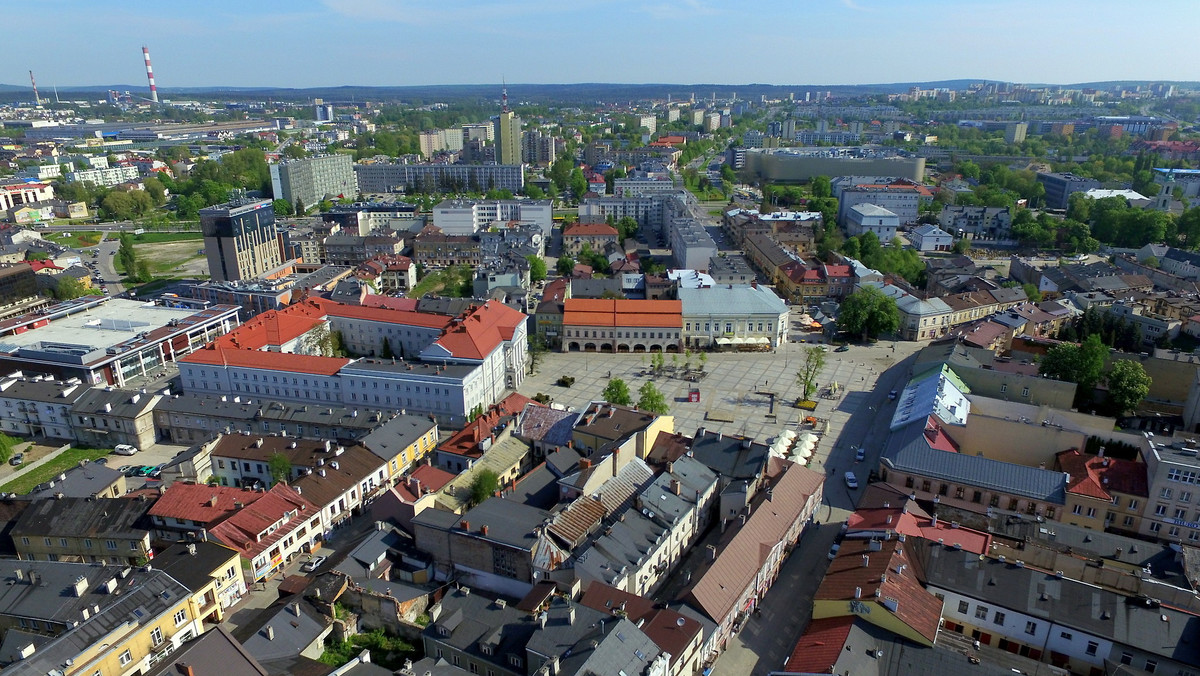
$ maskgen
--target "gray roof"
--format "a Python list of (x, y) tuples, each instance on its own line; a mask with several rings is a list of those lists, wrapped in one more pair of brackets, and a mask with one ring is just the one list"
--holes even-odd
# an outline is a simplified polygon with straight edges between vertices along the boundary
[(156, 411), (223, 419), (233, 421), (252, 421), (265, 420), (312, 426), (337, 427), (357, 436), (378, 426), (386, 414), (381, 411), (367, 408), (282, 403), (256, 397), (243, 397), (190, 394), (177, 394), (160, 400), (155, 408)]
[(1132, 602), (1122, 594), (1067, 578), (1058, 579), (1050, 573), (986, 557), (981, 561), (978, 555), (963, 550), (957, 551), (931, 543), (915, 548), (916, 556), (923, 560), (927, 584), (949, 590), (990, 604), (1049, 621), (1185, 664), (1200, 665), (1200, 645), (1193, 638), (1200, 633), (1200, 618), (1165, 606), (1155, 608)]
[(788, 306), (768, 286), (734, 285), (722, 285), (708, 288), (678, 288), (677, 295), (682, 305), (683, 316), (767, 315), (777, 318), (788, 313)]
[(33, 401), (63, 405), (70, 407), (90, 389), (76, 379), (65, 382), (37, 377), (12, 379), (6, 378), (0, 381), (0, 389), (5, 399)]
[(436, 428), (436, 423), (425, 416), (403, 414), (398, 415), (377, 427), (361, 439), (360, 443), (378, 456), (385, 460), (389, 460), (394, 457), (402, 450), (417, 442), (420, 438)]
[(530, 441), (539, 441), (545, 444), (557, 446), (564, 446), (571, 440), (574, 426), (579, 414), (572, 411), (562, 411), (549, 407), (530, 403), (525, 406), (518, 419), (516, 434)]
[[(262, 620), (239, 628), (235, 635), (250, 654), (260, 662), (291, 657), (300, 653), (332, 629), (331, 619), (316, 611), (308, 602), (293, 596), (285, 602), (261, 613), (258, 619)], [(273, 638), (268, 638), (268, 627), (273, 632)]]
[(851, 211), (855, 211), (864, 216), (897, 216), (894, 212), (881, 206), (870, 203), (861, 203), (851, 207)]
[(403, 538), (393, 530), (382, 530), (376, 529), (369, 532), (366, 537), (332, 570), (354, 578), (374, 577), (370, 574), (386, 559), (393, 545), (398, 544)]
[(142, 519), (152, 506), (153, 502), (134, 499), (77, 498), (65, 497), (61, 499), (46, 499), (37, 501), (22, 513), (12, 531), (14, 538), (23, 535), (38, 537), (50, 535), (120, 539), (142, 539), (149, 531), (139, 526)]
[(571, 298), (599, 298), (604, 292), (610, 291), (623, 297), (623, 291), (622, 280), (618, 278), (588, 278), (584, 279), (574, 279), (570, 280)]
[(194, 676), (266, 676), (268, 672), (258, 663), (230, 633), (220, 626), (217, 626), (183, 644), (167, 658), (159, 662), (147, 672), (145, 676), (176, 676), (184, 671), (178, 668), (185, 665), (192, 668), (188, 672)]
[(881, 462), (890, 469), (932, 479), (985, 488), (1007, 494), (1060, 505), (1065, 504), (1067, 477), (1064, 473), (998, 461), (986, 457), (933, 449), (929, 446), (925, 433), (925, 420), (921, 419), (894, 430), (885, 449)]
[[(550, 516), (548, 512), (516, 501), (493, 497), (479, 504), (463, 515), (462, 520), (468, 521), (472, 526), (472, 533), (477, 536), (509, 546), (532, 551), (538, 539), (533, 530), (544, 523)], [(479, 528), (487, 525), (489, 533), (485, 536), (479, 535)]]
[(220, 576), (225, 572), (219, 568), (232, 559), (234, 565), (240, 565), (237, 551), (215, 542), (202, 540), (198, 540), (187, 544), (178, 543), (168, 547), (157, 554), (153, 562), (154, 567), (166, 572), (193, 592), (198, 591), (214, 579), (214, 575)]
[[(122, 580), (119, 568), (56, 562), (21, 562), (25, 581), (18, 581), (13, 573), (6, 576), (6, 585), (0, 588), (0, 613), (11, 616), (50, 617), (56, 621), (81, 622), (39, 648), (31, 657), (8, 667), (4, 672), (8, 676), (45, 676), (127, 624), (145, 627), (161, 622), (190, 592), (162, 570), (131, 570)], [(117, 578), (123, 593), (118, 596), (96, 591), (100, 582)], [(76, 598), (69, 590), (81, 575), (90, 587)], [(36, 571), (47, 584), (35, 586), (29, 583), (29, 570)], [(84, 621), (82, 612), (86, 606), (101, 607), (99, 613), (89, 613), (89, 618)]]
[(28, 497), (37, 500), (52, 498), (57, 494), (72, 498), (84, 498), (93, 497), (108, 488), (121, 477), (122, 473), (103, 464), (89, 462), (81, 466), (74, 466), (62, 474), (66, 479), (53, 479), (53, 486), (49, 486), (49, 482), (42, 484), (44, 488), (31, 492)]
[(132, 390), (91, 388), (87, 390), (75, 403), (72, 407), (72, 413), (77, 415), (91, 413), (132, 419), (144, 414), (154, 407), (159, 398), (157, 395)]
[(412, 663), (412, 673), (422, 676), (467, 676), (468, 672), (447, 662), (444, 658), (435, 659), (427, 657)]
[(740, 437), (707, 431), (700, 427), (694, 438), (690, 450), (692, 456), (725, 479), (750, 479), (763, 472), (769, 453), (769, 447), (764, 444)]
[(4, 633), (3, 639), (0, 643), (0, 666), (6, 666), (21, 659), (21, 651), (32, 644), (36, 650), (51, 640), (52, 636), (29, 632), (13, 627)]

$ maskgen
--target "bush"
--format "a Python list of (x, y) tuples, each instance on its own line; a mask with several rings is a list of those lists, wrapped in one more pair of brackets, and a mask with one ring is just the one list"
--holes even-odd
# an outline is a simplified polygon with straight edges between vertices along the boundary
[(576, 380), (574, 377), (566, 376), (562, 376), (556, 381), (556, 385), (567, 388), (572, 387)]

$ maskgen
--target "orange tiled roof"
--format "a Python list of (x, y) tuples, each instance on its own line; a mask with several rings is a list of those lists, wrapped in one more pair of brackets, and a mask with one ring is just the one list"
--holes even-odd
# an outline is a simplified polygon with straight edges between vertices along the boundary
[(596, 236), (606, 236), (617, 237), (619, 233), (614, 227), (604, 223), (575, 223), (566, 227), (563, 232), (563, 237)]
[(267, 494), (246, 489), (190, 483), (174, 483), (158, 498), (148, 514), (153, 517), (184, 519), (207, 525), (232, 514), (238, 509), (237, 504), (244, 506), (251, 504)]
[(1074, 449), (1057, 453), (1057, 460), (1060, 468), (1071, 476), (1066, 492), (1109, 501), (1113, 498), (1111, 492), (1148, 497), (1148, 488), (1145, 464), (1135, 461), (1104, 457), (1085, 455)]
[(682, 328), (682, 302), (677, 300), (634, 300), (612, 299), (567, 299), (564, 303), (564, 311), (563, 324), (573, 326), (623, 327), (649, 327)]
[(526, 315), (502, 303), (488, 301), (482, 305), (473, 308), (465, 313), (460, 321), (453, 319), (441, 337), (434, 342), (454, 357), (470, 359), (484, 359), (505, 341), (512, 339), (519, 326), (526, 321)]

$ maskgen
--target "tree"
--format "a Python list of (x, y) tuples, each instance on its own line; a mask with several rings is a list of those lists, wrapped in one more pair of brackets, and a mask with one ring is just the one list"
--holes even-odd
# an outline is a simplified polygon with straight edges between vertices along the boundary
[(582, 198), (587, 191), (588, 183), (581, 170), (577, 167), (571, 170), (569, 181), (570, 188), (573, 194), (577, 199)]
[(821, 372), (826, 362), (826, 352), (822, 347), (812, 346), (805, 349), (805, 360), (802, 368), (797, 374), (797, 380), (802, 386), (804, 400), (810, 400), (817, 389), (817, 377)]
[(1042, 375), (1079, 384), (1079, 397), (1087, 397), (1103, 373), (1104, 363), (1108, 350), (1101, 340), (1099, 332), (1087, 336), (1082, 345), (1061, 344), (1051, 348), (1039, 363), (1039, 371)]
[(132, 238), (127, 233), (122, 233), (119, 238), (119, 248), (116, 255), (118, 262), (120, 262), (127, 275), (132, 275), (136, 274), (136, 265), (137, 259)]
[(540, 200), (545, 198), (545, 193), (541, 188), (536, 185), (531, 184), (527, 184), (525, 188), (525, 194), (530, 198), (536, 200)]
[(543, 280), (547, 277), (547, 267), (545, 261), (542, 257), (535, 254), (530, 254), (525, 258), (529, 261), (530, 267), (530, 282), (537, 282)]
[(535, 372), (545, 354), (549, 351), (543, 338), (535, 333), (528, 336), (528, 351), (530, 375)]
[(283, 454), (278, 452), (271, 455), (268, 460), (268, 465), (269, 471), (274, 483), (286, 483), (291, 476), (292, 469), (292, 465), (289, 459)]
[(295, 211), (296, 215), (302, 216), (306, 214), (306, 209), (304, 204), (302, 200), (297, 196), (295, 206)]
[(964, 237), (955, 241), (952, 249), (955, 254), (967, 254), (971, 248), (970, 241)]
[(155, 206), (162, 206), (166, 201), (165, 186), (159, 178), (151, 176), (143, 179), (143, 185), (144, 191), (151, 199)]
[(630, 216), (624, 216), (615, 221), (615, 226), (618, 231), (619, 237), (621, 241), (635, 236), (639, 227), (637, 220)]
[(630, 391), (626, 382), (619, 378), (612, 378), (609, 381), (602, 394), (604, 400), (612, 404), (622, 406), (629, 406), (632, 402), (632, 397)]
[(472, 507), (481, 503), (494, 495), (495, 491), (499, 488), (499, 477), (497, 473), (491, 470), (484, 469), (477, 474), (471, 484), (470, 489), (470, 498)]
[(899, 327), (900, 317), (896, 301), (875, 287), (866, 286), (861, 288), (848, 296), (841, 305), (837, 319), (837, 326), (840, 331), (861, 335), (864, 341), (879, 334), (894, 332)]
[(141, 260), (142, 261), (137, 261), (132, 276), (139, 282), (146, 283), (154, 280), (154, 276), (147, 261)]
[(556, 270), (560, 276), (568, 277), (572, 274), (575, 265), (575, 261), (571, 256), (564, 254), (556, 261)]
[(384, 359), (393, 359), (395, 355), (392, 350), (389, 339), (384, 336), (379, 358)]
[(656, 387), (652, 382), (648, 381), (639, 388), (639, 398), (637, 404), (637, 409), (661, 415), (666, 415), (669, 411), (669, 407), (665, 397)]
[(1149, 393), (1152, 381), (1139, 362), (1125, 359), (1115, 361), (1107, 375), (1108, 391), (1108, 399), (1113, 408), (1113, 412), (1118, 415), (1134, 410)]
[(1042, 299), (1042, 294), (1036, 285), (1031, 283), (1027, 283), (1021, 286), (1026, 294), (1028, 299), (1032, 302), (1040, 302)]
[(80, 297), (87, 294), (87, 290), (79, 279), (65, 275), (60, 275), (53, 291), (54, 297), (59, 300), (68, 300)]
[(273, 202), (274, 211), (276, 216), (284, 217), (291, 216), (295, 213), (292, 205), (287, 199), (275, 199)]
[(832, 192), (831, 179), (827, 176), (815, 176), (811, 182), (811, 188), (812, 196), (816, 198), (832, 198)]

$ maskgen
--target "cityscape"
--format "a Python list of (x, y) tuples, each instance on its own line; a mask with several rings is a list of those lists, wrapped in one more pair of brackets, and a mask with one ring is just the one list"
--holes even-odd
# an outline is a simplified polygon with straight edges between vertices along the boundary
[[(1028, 61), (988, 33), (974, 46), (948, 36), (938, 59), (897, 59), (891, 51), (916, 37), (879, 34), (892, 9), (869, 0), (796, 8), (755, 0), (739, 11), (701, 1), (579, 9), (537, 3), (310, 2), (274, 7), (161, 8), (143, 16), (62, 0), (58, 29), (107, 33), (90, 53), (74, 45), (37, 57), (4, 51), (0, 93), (0, 578), (0, 676), (759, 676), (955, 674), (1065, 676), (1200, 675), (1200, 73), (1171, 54), (1189, 23), (1173, 22), (1139, 54), (1109, 48), (1109, 32), (1086, 4), (1052, 51), (1044, 20), (1027, 26)], [(725, 25), (777, 11), (779, 54), (746, 56)], [(976, 26), (984, 9), (917, 2), (932, 32)], [(812, 46), (843, 45), (855, 54), (802, 56), (793, 39), (805, 20), (830, 22)], [(13, 8), (15, 25), (50, 30), (42, 7)], [(609, 53), (575, 40), (612, 32)], [(531, 38), (530, 22), (577, 31)], [(1149, 11), (1121, 29), (1154, 30)], [(1010, 13), (1044, 11), (1004, 0)]]

